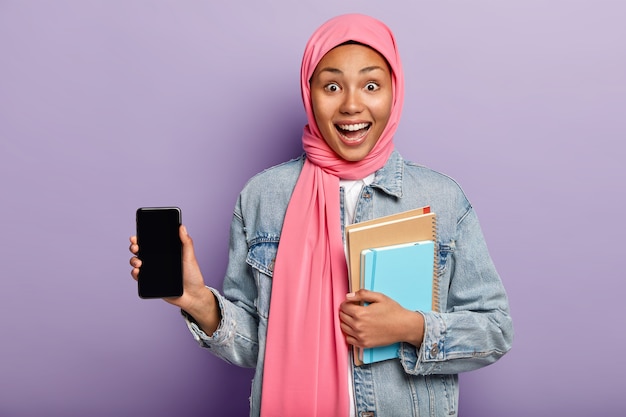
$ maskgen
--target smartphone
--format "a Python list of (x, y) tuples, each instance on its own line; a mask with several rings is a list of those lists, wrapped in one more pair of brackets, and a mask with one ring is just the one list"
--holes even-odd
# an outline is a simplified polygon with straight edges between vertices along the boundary
[(177, 207), (143, 207), (136, 210), (136, 218), (137, 238), (139, 249), (138, 256), (142, 263), (138, 277), (138, 293), (140, 298), (158, 298), (177, 297), (183, 295), (182, 258), (182, 245), (179, 235), (179, 228), (181, 224), (181, 210)]

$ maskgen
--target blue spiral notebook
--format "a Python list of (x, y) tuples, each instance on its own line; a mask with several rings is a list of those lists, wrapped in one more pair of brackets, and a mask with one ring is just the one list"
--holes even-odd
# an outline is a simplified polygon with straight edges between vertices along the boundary
[[(429, 240), (362, 250), (361, 256), (361, 272), (362, 288), (382, 293), (393, 299), (405, 308), (414, 311), (432, 311), (433, 303), (434, 249), (434, 242)], [(395, 358), (399, 356), (399, 342), (391, 345), (361, 349), (361, 360), (366, 364)]]

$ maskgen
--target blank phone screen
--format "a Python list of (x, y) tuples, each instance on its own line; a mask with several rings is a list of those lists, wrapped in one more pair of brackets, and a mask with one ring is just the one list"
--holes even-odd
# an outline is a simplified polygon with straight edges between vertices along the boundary
[(139, 248), (138, 256), (142, 262), (138, 278), (138, 286), (139, 296), (143, 298), (160, 298), (181, 296), (183, 291), (182, 282), (182, 246), (179, 235), (179, 227), (181, 223), (180, 209), (173, 207), (157, 207), (155, 208), (141, 208), (137, 210), (137, 236)]

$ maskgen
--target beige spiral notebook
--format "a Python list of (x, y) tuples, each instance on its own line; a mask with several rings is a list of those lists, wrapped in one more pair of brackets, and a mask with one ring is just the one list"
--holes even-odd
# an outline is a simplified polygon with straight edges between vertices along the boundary
[[(361, 273), (360, 269), (361, 259), (361, 254), (365, 249), (379, 248), (387, 246), (427, 240), (437, 242), (437, 236), (436, 215), (430, 211), (430, 207), (427, 206), (359, 223), (348, 225), (345, 229), (350, 291), (355, 291), (361, 288)], [(437, 311), (439, 306), (437, 281), (436, 276), (438, 265), (435, 245), (433, 253), (433, 285), (432, 302), (433, 310)], [(354, 348), (354, 363), (361, 366), (362, 362), (359, 358), (358, 349)]]

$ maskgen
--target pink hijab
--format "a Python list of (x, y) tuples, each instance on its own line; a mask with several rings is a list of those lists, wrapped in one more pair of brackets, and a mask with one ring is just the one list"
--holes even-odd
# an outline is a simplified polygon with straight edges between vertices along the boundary
[[(320, 417), (347, 416), (349, 412), (349, 393), (348, 388), (349, 350), (340, 326), (339, 307), (348, 291), (347, 269), (341, 232), (339, 186), (339, 179), (361, 179), (383, 167), (394, 148), (392, 138), (397, 127), (403, 102), (404, 80), (394, 34), (381, 22), (365, 15), (349, 14), (336, 17), (323, 24), (312, 36), (306, 46), (301, 69), (301, 91), (309, 123), (304, 129), (302, 140), (307, 157), (287, 209), (274, 270), (263, 380), (261, 411), (262, 417), (316, 416)], [(316, 124), (312, 109), (309, 81), (318, 63), (327, 52), (346, 41), (354, 41), (370, 46), (384, 56), (392, 69), (393, 101), (389, 121), (376, 145), (362, 161), (349, 162), (342, 159), (326, 144)]]

